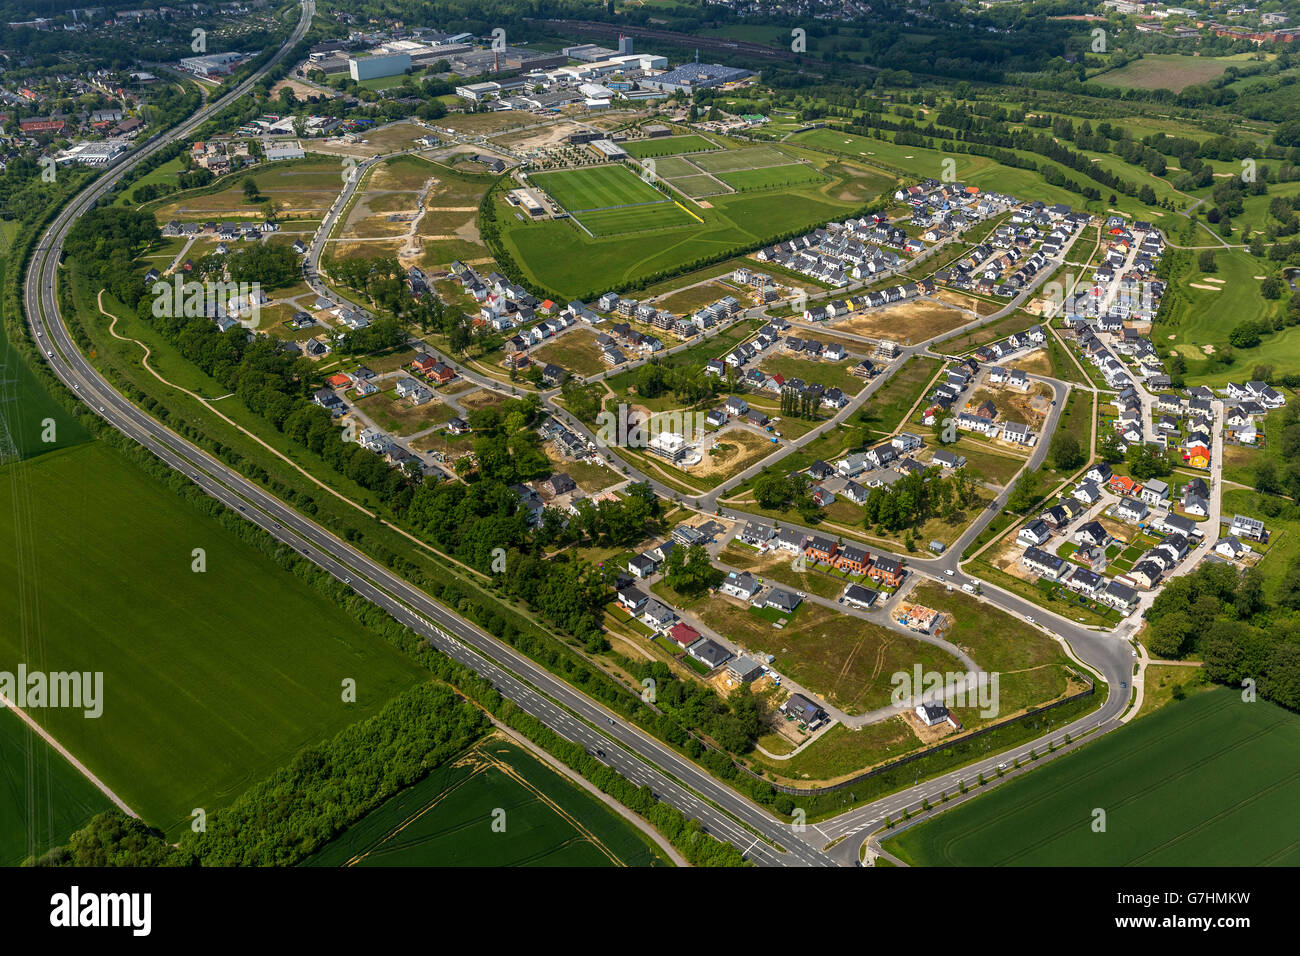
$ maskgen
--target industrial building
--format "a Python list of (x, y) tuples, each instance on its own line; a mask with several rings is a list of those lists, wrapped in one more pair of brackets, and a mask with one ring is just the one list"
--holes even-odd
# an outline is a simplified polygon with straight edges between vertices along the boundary
[(352, 79), (358, 81), (394, 76), (404, 73), (411, 67), (411, 56), (407, 53), (397, 53), (396, 54), (369, 56), (348, 59), (349, 72)]

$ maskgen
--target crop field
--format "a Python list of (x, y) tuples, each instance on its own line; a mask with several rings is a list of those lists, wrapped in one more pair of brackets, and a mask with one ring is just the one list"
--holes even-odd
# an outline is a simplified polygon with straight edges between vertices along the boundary
[(29, 857), (38, 857), (52, 848), (65, 844), (72, 832), (84, 825), (97, 813), (111, 808), (112, 804), (101, 792), (17, 716), (6, 709), (0, 711), (0, 866), (17, 866)]
[(1178, 92), (1189, 86), (1203, 83), (1221, 76), (1234, 61), (1232, 57), (1209, 57), (1174, 54), (1146, 54), (1142, 58), (1130, 62), (1118, 69), (1089, 78), (1089, 82), (1105, 86), (1147, 89), (1167, 89)]
[[(649, 839), (600, 802), (513, 743), (493, 736), (392, 798), (318, 852), (305, 866), (652, 866), (666, 863)], [(495, 812), (505, 828), (493, 829)]]
[[(148, 822), (173, 838), (186, 826), (193, 808), (219, 808), (302, 749), (377, 711), (387, 699), (423, 678), (421, 669), (386, 642), (360, 629), (353, 618), (181, 498), (160, 487), (109, 447), (95, 442), (53, 453), (0, 470), (0, 494), (22, 504), (23, 522), (0, 522), (0, 575), (11, 584), (0, 591), (0, 670), (25, 662), (30, 670), (103, 672), (102, 716), (87, 719), (82, 709), (50, 708), (28, 713)], [(342, 681), (356, 680), (357, 703), (342, 702)], [(203, 549), (203, 571), (194, 571), (195, 549)]]
[(632, 158), (641, 159), (673, 156), (686, 153), (696, 153), (721, 149), (718, 145), (705, 137), (694, 134), (630, 141), (619, 144)]
[[(913, 865), (954, 866), (1236, 866), (1300, 864), (1300, 820), (1292, 810), (1300, 768), (1300, 716), (1266, 702), (1244, 703), (1236, 690), (1225, 689), (1197, 694), (1170, 704), (1066, 756), (886, 841), (885, 848)], [(1106, 832), (1093, 832), (1094, 809), (1105, 810)]]

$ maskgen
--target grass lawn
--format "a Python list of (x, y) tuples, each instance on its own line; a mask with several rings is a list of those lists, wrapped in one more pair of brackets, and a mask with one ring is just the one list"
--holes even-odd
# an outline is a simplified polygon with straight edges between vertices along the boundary
[(357, 408), (374, 420), (385, 431), (401, 436), (411, 435), (428, 428), (445, 423), (455, 416), (455, 411), (451, 406), (435, 400), (420, 406), (413, 406), (408, 399), (399, 398), (394, 391), (385, 391), (356, 400)]
[(1002, 719), (1028, 707), (1044, 704), (1067, 693), (1067, 680), (1064, 669), (1070, 662), (1057, 643), (1038, 629), (959, 589), (950, 592), (937, 583), (925, 583), (913, 588), (910, 598), (926, 606), (948, 612), (955, 622), (943, 635), (970, 654), (984, 671), (999, 674), (999, 697), (996, 714), (982, 716), (976, 707), (957, 709), (963, 725), (969, 728), (994, 720)]
[(953, 671), (962, 669), (958, 661), (939, 649), (864, 619), (842, 615), (828, 608), (805, 602), (783, 628), (775, 628), (772, 622), (725, 599), (718, 597), (696, 608), (702, 620), (724, 636), (756, 652), (775, 654), (774, 668), (851, 715), (887, 705), (893, 689), (889, 675), (901, 671), (910, 672), (914, 664), (920, 663), (924, 670)]
[[(38, 642), (15, 625), (0, 631), (0, 658), (41, 670), (103, 671), (103, 715), (96, 720), (67, 709), (38, 711), (32, 715), (151, 824), (176, 837), (194, 809), (221, 807), (300, 750), (377, 711), (387, 699), (421, 679), (420, 669), (387, 643), (362, 631), (354, 620), (180, 498), (160, 488), (109, 447), (94, 443), (0, 470), (1, 493), (26, 501), (27, 521), (20, 535), (12, 523), (0, 525), (0, 573), (21, 585), (3, 590), (0, 614), (12, 623), (39, 599)], [(343, 704), (340, 685), (347, 677), (357, 681), (358, 703)], [(206, 572), (191, 571), (194, 548), (206, 551)], [(32, 494), (35, 488), (64, 488), (63, 494)]]
[(828, 389), (838, 387), (848, 396), (856, 395), (864, 385), (864, 380), (851, 374), (849, 370), (854, 363), (847, 361), (838, 362), (809, 360), (780, 354), (773, 354), (763, 359), (759, 367), (769, 375), (780, 374), (786, 379), (798, 377), (809, 383), (821, 384)]
[(581, 376), (591, 376), (604, 370), (607, 366), (598, 356), (595, 343), (596, 333), (585, 329), (575, 329), (533, 350), (531, 354), (534, 361), (555, 364)]
[[(845, 215), (894, 185), (877, 171), (821, 159), (813, 163), (830, 177), (817, 182), (710, 197), (708, 208), (689, 203), (664, 205), (688, 219), (682, 225), (658, 229), (650, 241), (645, 235), (591, 237), (570, 221), (521, 222), (501, 199), (498, 208), (502, 245), (539, 289), (570, 298), (592, 298), (611, 288), (632, 292), (646, 281), (657, 281), (704, 259), (756, 248), (777, 235), (822, 224)], [(578, 209), (665, 198), (621, 165), (539, 174), (533, 180), (559, 190), (555, 198), (567, 208)], [(604, 183), (600, 197), (590, 196), (581, 179), (597, 169), (616, 169), (618, 184)], [(695, 154), (692, 160), (702, 162), (716, 153)], [(590, 216), (580, 213), (578, 218), (591, 229)], [(545, 177), (563, 176), (558, 185)]]
[(909, 411), (924, 394), (928, 385), (942, 365), (942, 360), (915, 355), (908, 358), (864, 404), (859, 413), (860, 420), (869, 424), (872, 429), (883, 434), (890, 434), (901, 426)]
[[(1291, 811), (1300, 755), (1300, 717), (1267, 702), (1242, 703), (1239, 693), (1225, 689), (1190, 697), (1113, 732), (1079, 750), (888, 840), (884, 848), (913, 865), (1235, 866), (1300, 864), (1300, 819)], [(1094, 807), (1107, 810), (1106, 833), (1093, 832)]]
[[(668, 865), (662, 851), (644, 834), (596, 798), (510, 740), (494, 735), (416, 784), (395, 795), (307, 860), (307, 866), (590, 866), (595, 867)], [(504, 830), (493, 829), (496, 818), (504, 821)]]
[(627, 154), (637, 159), (671, 156), (687, 153), (695, 153), (720, 149), (717, 144), (697, 133), (688, 135), (670, 136), (648, 139), (627, 141), (620, 144)]
[(17, 716), (6, 709), (0, 711), (0, 776), (4, 784), (0, 791), (0, 865), (8, 867), (18, 866), (28, 857), (38, 857), (52, 848), (66, 844), (71, 833), (83, 826), (97, 813), (112, 808), (112, 802)]
[(625, 167), (617, 164), (578, 169), (536, 173), (529, 177), (531, 184), (545, 191), (560, 205), (571, 212), (642, 203), (664, 202), (664, 196)]
[(1228, 343), (1228, 336), (1233, 327), (1244, 321), (1260, 321), (1271, 324), (1271, 318), (1285, 306), (1285, 298), (1270, 302), (1260, 294), (1258, 277), (1274, 271), (1273, 264), (1255, 259), (1245, 249), (1216, 250), (1216, 269), (1210, 273), (1200, 272), (1196, 258), (1175, 284), (1179, 294), (1179, 305), (1170, 320), (1153, 327), (1151, 340), (1163, 352), (1176, 349), (1187, 361), (1186, 385), (1207, 385), (1220, 388), (1228, 382), (1251, 377), (1248, 372), (1256, 362), (1275, 364), (1279, 369), (1300, 367), (1300, 325), (1265, 334), (1260, 345), (1249, 349), (1234, 349), (1235, 362), (1227, 368), (1212, 360), (1205, 347), (1220, 352)]
[(920, 741), (902, 717), (894, 717), (856, 730), (838, 724), (826, 731), (814, 742), (788, 760), (773, 760), (762, 754), (752, 755), (755, 768), (792, 780), (829, 781), (861, 771), (888, 760), (897, 758), (915, 749)]
[(1182, 693), (1188, 694), (1211, 689), (1212, 685), (1208, 683), (1203, 668), (1199, 666), (1186, 666), (1179, 664), (1149, 664), (1144, 671), (1143, 700), (1138, 716), (1146, 716), (1174, 701), (1175, 688), (1181, 688)]

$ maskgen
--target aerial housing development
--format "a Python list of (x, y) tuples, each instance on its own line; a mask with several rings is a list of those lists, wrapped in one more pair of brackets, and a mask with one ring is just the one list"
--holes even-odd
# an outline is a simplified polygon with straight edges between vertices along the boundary
[(857, 2), (628, 5), (513, 14), (504, 27), (456, 5), (254, 0), (138, 10), (56, 10), (3, 27), (5, 375), (0, 376), (0, 477), (14, 500), (0, 690), (19, 785), (0, 801), (0, 847), (8, 865), (273, 867), (320, 866), (973, 866), (1202, 867), (1300, 863), (1300, 834), (1281, 805), (1300, 744), (1300, 561), (1292, 544), (1299, 531), (1300, 126), (1288, 104), (1299, 67), (1288, 10), (1104, 2), (1061, 13), (1046, 3), (906, 6), (884, 13)]

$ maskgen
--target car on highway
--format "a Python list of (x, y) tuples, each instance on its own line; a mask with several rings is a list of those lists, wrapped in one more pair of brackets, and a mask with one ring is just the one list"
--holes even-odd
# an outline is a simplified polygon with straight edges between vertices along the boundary
[(1007, 766), (1004, 762), (1000, 763), (999, 762), (997, 769), (1000, 770), (1005, 770)]
[(47, 351), (47, 356), (52, 357), (54, 353), (52, 351), (48, 350)]
[(968, 592), (973, 593), (975, 589), (971, 583), (966, 583), (962, 585), (962, 590)]
[(1026, 622), (1031, 624), (1035, 623), (1035, 619), (1031, 616), (1026, 615), (1028, 616), (1025, 617)]
[(954, 576), (954, 571), (951, 569), (945, 569), (944, 572), (945, 575), (950, 577)]
[(614, 719), (611, 717), (612, 718), (607, 718), (607, 722), (611, 725), (614, 725), (615, 723)]

